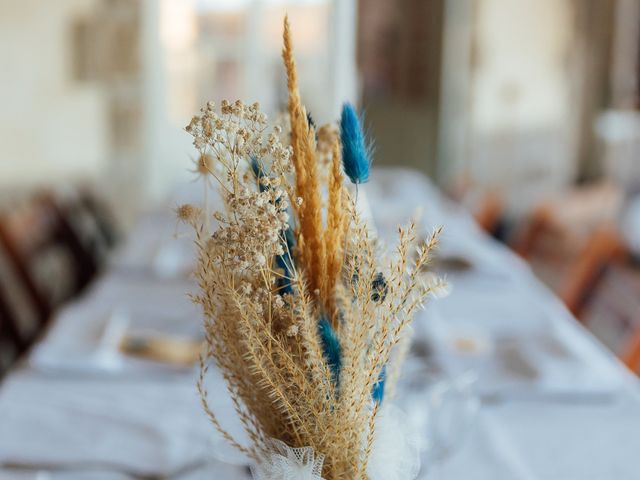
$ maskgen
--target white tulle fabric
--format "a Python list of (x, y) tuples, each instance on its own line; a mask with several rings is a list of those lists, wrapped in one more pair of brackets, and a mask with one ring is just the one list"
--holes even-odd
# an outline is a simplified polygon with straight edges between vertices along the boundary
[(252, 467), (252, 473), (255, 480), (323, 480), (321, 476), (322, 472), (322, 466), (324, 459), (324, 455), (316, 454), (311, 447), (293, 448), (278, 440), (272, 440), (272, 450), (271, 454), (258, 464)]
[[(418, 475), (420, 468), (420, 457), (419, 438), (406, 416), (399, 408), (390, 404), (384, 406), (377, 416), (372, 449), (367, 466), (367, 473), (369, 480), (414, 480)], [(298, 448), (292, 448), (277, 440), (272, 440), (271, 453), (258, 464), (252, 467), (252, 473), (255, 480), (323, 480), (321, 476), (324, 455), (318, 454), (310, 447)]]
[(391, 404), (387, 404), (382, 407), (376, 418), (373, 444), (367, 466), (367, 473), (369, 480), (413, 480), (418, 476), (420, 469), (420, 438), (403, 411)]

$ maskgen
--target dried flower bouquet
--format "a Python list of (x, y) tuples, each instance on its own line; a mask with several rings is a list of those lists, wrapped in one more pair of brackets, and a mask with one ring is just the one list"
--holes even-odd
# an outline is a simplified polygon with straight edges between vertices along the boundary
[[(204, 409), (213, 424), (231, 444), (257, 462), (256, 478), (323, 478), (327, 480), (381, 478), (369, 465), (375, 448), (375, 431), (385, 392), (389, 392), (402, 357), (401, 338), (415, 311), (446, 286), (441, 280), (426, 281), (421, 272), (437, 242), (439, 229), (415, 250), (415, 225), (399, 229), (399, 241), (394, 254), (385, 256), (358, 213), (355, 201), (343, 178), (345, 174), (356, 185), (369, 179), (370, 153), (354, 108), (345, 104), (339, 126), (316, 127), (301, 102), (289, 25), (285, 17), (283, 58), (288, 80), (288, 126), (268, 129), (267, 119), (256, 104), (222, 102), (218, 111), (210, 101), (186, 128), (199, 154), (195, 169), (219, 189), (224, 209), (212, 213), (209, 206), (180, 205), (177, 216), (192, 226), (198, 251), (196, 276), (200, 291), (192, 298), (204, 308), (206, 344), (198, 386)], [(209, 366), (213, 361), (222, 373), (250, 444), (240, 444), (224, 427), (209, 406), (204, 381)]]

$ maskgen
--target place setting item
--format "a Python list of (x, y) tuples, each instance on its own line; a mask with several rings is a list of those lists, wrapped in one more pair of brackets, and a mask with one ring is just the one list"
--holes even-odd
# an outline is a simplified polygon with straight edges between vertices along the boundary
[[(83, 314), (86, 310), (82, 308), (62, 320), (69, 320), (68, 324), (57, 324), (46, 340), (35, 348), (29, 358), (31, 369), (59, 376), (91, 376), (122, 377), (148, 375), (181, 374), (193, 372), (197, 366), (202, 347), (203, 337), (197, 321), (192, 317), (181, 315), (177, 312), (163, 312), (157, 309), (119, 306), (100, 311), (92, 310), (92, 315), (98, 315), (100, 319), (89, 324)], [(84, 320), (78, 329), (74, 321), (75, 317)]]
[(159, 314), (149, 316), (145, 322), (140, 321), (136, 322), (135, 314), (123, 312), (111, 317), (100, 343), (101, 347), (97, 351), (108, 364), (110, 358), (115, 358), (114, 362), (119, 364), (122, 370), (127, 362), (131, 364), (135, 362), (140, 369), (193, 370), (197, 364), (202, 351), (203, 339), (194, 327), (189, 328), (186, 319), (178, 319), (171, 317), (164, 317)]
[(437, 257), (432, 265), (432, 269), (443, 273), (462, 273), (470, 271), (474, 268), (474, 263), (468, 257), (461, 255), (450, 255), (446, 256)]
[[(458, 316), (445, 302), (430, 306), (425, 319), (419, 324), (424, 327), (414, 341), (411, 358), (428, 366), (437, 365), (450, 375), (458, 375), (472, 370), (478, 379), (472, 386), (483, 404), (497, 404), (519, 402), (582, 404), (608, 404), (616, 399), (620, 386), (617, 380), (609, 378), (605, 371), (585, 370), (584, 365), (586, 360), (580, 351), (567, 342), (561, 331), (550, 326), (535, 328), (530, 326), (513, 324), (508, 318), (501, 320), (497, 318), (502, 312), (496, 311), (490, 323), (483, 316), (491, 316), (491, 312), (485, 304), (485, 312), (474, 319)], [(469, 310), (479, 312), (482, 307), (478, 306)]]
[(439, 480), (441, 469), (449, 459), (465, 448), (476, 427), (481, 406), (481, 400), (474, 389), (478, 378), (472, 370), (452, 375), (437, 366), (434, 362), (426, 363), (419, 358), (413, 356), (408, 358), (398, 386), (399, 391), (398, 395), (400, 403), (412, 424), (422, 459), (421, 471), (428, 479)]
[(174, 365), (188, 368), (194, 366), (198, 361), (202, 348), (202, 341), (191, 339), (180, 338), (163, 335), (124, 335), (119, 342), (119, 351), (124, 354), (152, 361)]

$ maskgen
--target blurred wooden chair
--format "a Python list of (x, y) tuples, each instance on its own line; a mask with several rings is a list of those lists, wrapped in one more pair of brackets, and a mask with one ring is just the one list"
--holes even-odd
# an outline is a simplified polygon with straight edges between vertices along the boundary
[(10, 264), (10, 260), (4, 250), (0, 247), (0, 377), (29, 347), (40, 331), (39, 319), (25, 289)]
[(513, 250), (525, 259), (530, 258), (545, 240), (552, 236), (552, 246), (559, 240), (566, 240), (573, 249), (576, 245), (576, 241), (580, 242), (585, 240), (594, 231), (604, 225), (611, 225), (616, 223), (624, 202), (624, 191), (609, 182), (602, 182), (591, 185), (573, 188), (564, 193), (540, 203), (533, 210), (529, 217), (515, 234), (513, 239), (510, 243)]
[(95, 274), (97, 268), (95, 261), (80, 241), (51, 195), (42, 194), (11, 211), (7, 211), (0, 215), (0, 243), (6, 251), (17, 278), (24, 286), (29, 296), (41, 325), (45, 324), (55, 307), (83, 288)]
[(479, 199), (472, 212), (475, 219), (480, 228), (489, 234), (495, 236), (497, 235), (502, 219), (504, 211), (504, 202), (500, 196), (492, 193), (487, 193)]
[(623, 192), (607, 182), (574, 189), (554, 199), (547, 200), (536, 207), (524, 225), (518, 230), (510, 243), (513, 250), (529, 262), (535, 273), (557, 293), (571, 311), (579, 318), (590, 294), (597, 285), (608, 265), (624, 257), (625, 251), (622, 241), (616, 231), (615, 225), (623, 203)]
[(524, 259), (529, 259), (539, 240), (544, 233), (554, 228), (553, 213), (553, 208), (547, 204), (538, 206), (534, 209), (530, 217), (516, 234), (515, 240), (511, 242), (511, 246), (512, 250)]
[(68, 188), (66, 192), (40, 194), (11, 209), (0, 213), (0, 373), (28, 349), (43, 331), (55, 308), (79, 292), (92, 279), (107, 256), (116, 239), (115, 229), (103, 206), (88, 190)]
[(629, 260), (632, 256), (625, 241), (619, 232), (618, 221), (623, 210), (622, 192), (607, 184), (572, 193), (564, 202), (547, 202), (536, 209), (513, 243), (514, 250), (530, 262), (534, 271), (539, 271), (540, 250), (545, 251), (552, 262), (564, 263), (565, 268), (556, 268), (554, 272), (556, 284), (549, 283), (577, 319), (587, 324), (621, 359), (633, 372), (640, 373), (640, 316), (637, 312), (640, 280), (638, 266)]
[(0, 284), (0, 375), (9, 368), (14, 361), (25, 351), (29, 342), (25, 339), (20, 331), (19, 323), (12, 308), (5, 291)]
[(640, 373), (640, 318), (635, 323), (636, 327), (632, 334), (623, 347), (619, 355), (621, 359), (628, 368), (637, 374)]
[(25, 343), (20, 335), (18, 325), (11, 309), (5, 293), (2, 288), (0, 291), (0, 338), (8, 339), (12, 345), (14, 345), (19, 349), (23, 348)]
[(60, 214), (78, 239), (84, 250), (90, 254), (97, 269), (105, 264), (112, 249), (117, 243), (119, 236), (114, 217), (110, 213), (105, 203), (94, 193), (88, 188), (67, 189), (56, 196), (56, 203)]
[(117, 223), (112, 213), (104, 200), (98, 195), (94, 193), (88, 188), (79, 189), (78, 196), (79, 201), (94, 220), (97, 230), (100, 235), (102, 240), (108, 248), (114, 248), (120, 239), (120, 233), (117, 227)]
[(624, 261), (626, 250), (624, 244), (616, 230), (608, 227), (600, 227), (590, 234), (584, 246), (571, 266), (558, 294), (568, 308), (580, 320), (582, 311), (594, 290), (603, 276), (607, 268), (616, 262)]
[(496, 192), (479, 186), (467, 175), (463, 175), (454, 181), (446, 193), (454, 201), (462, 205), (471, 213), (479, 227), (490, 235), (495, 236), (498, 232), (502, 219), (505, 205), (502, 196)]

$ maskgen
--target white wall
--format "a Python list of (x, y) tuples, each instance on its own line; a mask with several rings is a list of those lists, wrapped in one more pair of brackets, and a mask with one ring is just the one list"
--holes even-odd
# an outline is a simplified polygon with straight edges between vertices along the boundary
[(6, 192), (7, 186), (46, 184), (87, 177), (97, 178), (104, 169), (107, 155), (107, 133), (104, 97), (99, 86), (74, 82), (72, 78), (72, 20), (90, 8), (93, 2), (89, 0), (1, 0), (0, 5), (0, 138), (0, 187)]
[(575, 30), (572, 0), (490, 0), (447, 1), (443, 78), (439, 175), (446, 182), (465, 177), (481, 188), (497, 191), (503, 194), (511, 211), (517, 215), (552, 192), (562, 189), (573, 180), (577, 164), (576, 132), (579, 126), (580, 92), (576, 87), (572, 62), (574, 58)]
[(477, 68), (474, 74), (471, 108), (471, 123), (473, 131), (471, 142), (471, 170), (473, 178), (486, 186), (501, 189), (513, 214), (521, 214), (550, 194), (564, 189), (573, 180), (577, 165), (577, 148), (575, 136), (580, 122), (577, 114), (578, 96), (573, 84), (568, 62), (572, 41), (572, 13), (570, 0), (483, 0), (478, 10), (477, 45)]

